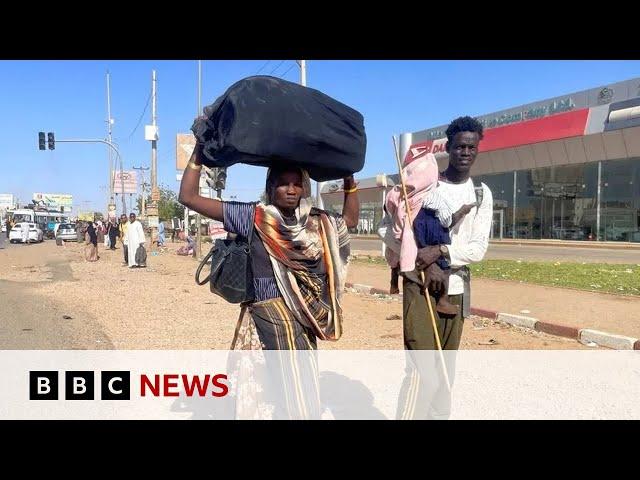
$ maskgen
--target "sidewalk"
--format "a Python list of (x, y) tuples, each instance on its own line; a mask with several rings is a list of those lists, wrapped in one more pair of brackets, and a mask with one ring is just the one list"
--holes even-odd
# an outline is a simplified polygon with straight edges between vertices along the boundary
[(538, 246), (569, 247), (567, 248), (593, 248), (604, 249), (627, 250), (640, 250), (640, 243), (630, 242), (598, 241), (581, 241), (559, 240), (539, 240), (511, 239), (495, 240), (491, 239), (488, 243), (499, 245), (515, 245)]
[[(472, 278), (472, 307), (491, 312), (500, 312), (537, 318), (541, 321), (581, 329), (585, 328), (638, 338), (640, 338), (640, 297), (622, 296), (512, 282)], [(388, 293), (389, 288), (390, 270), (384, 266), (350, 263), (347, 281), (353, 284), (368, 285)]]
[[(499, 245), (513, 245), (565, 247), (572, 248), (592, 248), (603, 249), (626, 250), (640, 250), (640, 243), (636, 242), (600, 241), (583, 241), (561, 240), (545, 239), (541, 240), (519, 239), (510, 239), (506, 238), (501, 240), (497, 239), (490, 239), (488, 243)], [(362, 240), (380, 240), (377, 235), (351, 235), (351, 239)], [(380, 256), (380, 250), (373, 250), (370, 254)]]

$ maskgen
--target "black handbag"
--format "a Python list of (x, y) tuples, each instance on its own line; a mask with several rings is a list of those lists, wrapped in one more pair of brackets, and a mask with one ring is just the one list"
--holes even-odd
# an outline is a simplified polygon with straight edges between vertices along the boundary
[[(254, 228), (252, 220), (248, 239), (239, 235), (233, 240), (225, 239), (217, 239), (211, 249), (199, 265), (195, 275), (195, 279), (199, 286), (209, 282), (211, 292), (220, 296), (230, 303), (246, 303), (254, 301), (255, 297), (251, 259), (251, 244)], [(200, 273), (207, 263), (211, 258), (211, 271), (202, 281), (200, 278)]]

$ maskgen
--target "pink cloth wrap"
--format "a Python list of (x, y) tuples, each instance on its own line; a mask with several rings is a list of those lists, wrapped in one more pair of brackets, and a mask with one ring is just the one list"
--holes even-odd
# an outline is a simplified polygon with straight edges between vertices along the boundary
[(422, 206), (425, 197), (432, 189), (436, 187), (439, 175), (437, 163), (435, 157), (431, 152), (424, 156), (415, 160), (403, 168), (402, 175), (404, 179), (411, 214), (411, 218), (407, 220), (407, 213), (401, 185), (397, 185), (387, 193), (385, 205), (388, 213), (393, 219), (392, 229), (394, 237), (402, 242), (399, 256), (390, 249), (386, 249), (386, 259), (391, 267), (395, 267), (399, 263), (401, 272), (414, 271), (418, 250), (413, 231), (413, 222)]

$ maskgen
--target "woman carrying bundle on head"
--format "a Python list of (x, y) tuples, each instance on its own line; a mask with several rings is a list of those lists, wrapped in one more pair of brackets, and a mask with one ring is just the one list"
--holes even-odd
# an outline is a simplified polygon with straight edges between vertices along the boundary
[(179, 201), (188, 208), (208, 217), (223, 222), (225, 230), (251, 240), (250, 248), (255, 298), (248, 306), (249, 315), (240, 319), (234, 340), (234, 349), (292, 350), (317, 348), (316, 339), (338, 340), (342, 332), (342, 307), (340, 302), (345, 280), (350, 244), (348, 229), (358, 225), (359, 204), (355, 182), (352, 176), (344, 179), (344, 207), (341, 215), (321, 210), (312, 206), (310, 182), (307, 172), (297, 167), (275, 166), (268, 170), (266, 182), (266, 203), (248, 203), (220, 201), (199, 196), (198, 185), (202, 160), (202, 144), (197, 144), (184, 174), (180, 189)]

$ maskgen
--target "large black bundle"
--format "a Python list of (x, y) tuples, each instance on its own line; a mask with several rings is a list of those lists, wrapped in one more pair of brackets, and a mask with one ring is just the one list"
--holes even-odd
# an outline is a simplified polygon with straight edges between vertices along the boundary
[(194, 122), (192, 130), (198, 141), (204, 144), (204, 164), (210, 167), (224, 167), (239, 163), (262, 166), (283, 165), (297, 166), (306, 169), (313, 180), (322, 181), (345, 177), (361, 170), (365, 164), (366, 138), (362, 115), (355, 110), (316, 90), (271, 76), (255, 76), (241, 80), (233, 85), (211, 105), (204, 108), (205, 117)]

